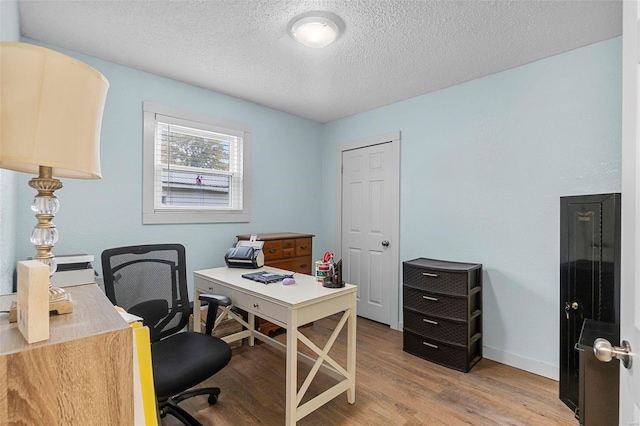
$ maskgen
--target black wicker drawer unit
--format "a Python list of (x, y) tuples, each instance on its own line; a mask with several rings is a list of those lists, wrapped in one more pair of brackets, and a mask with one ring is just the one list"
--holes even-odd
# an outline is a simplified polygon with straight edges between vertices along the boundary
[(467, 373), (482, 357), (482, 265), (421, 258), (403, 262), (403, 315), (404, 319), (403, 350), (424, 359)]

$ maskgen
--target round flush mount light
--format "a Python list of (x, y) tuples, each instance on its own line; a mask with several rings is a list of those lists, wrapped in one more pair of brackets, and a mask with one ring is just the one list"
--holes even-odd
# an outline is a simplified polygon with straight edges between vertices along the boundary
[(328, 12), (319, 12), (310, 12), (297, 16), (290, 25), (290, 34), (295, 40), (308, 47), (319, 48), (327, 46), (338, 38), (344, 26), (343, 21), (335, 14)]

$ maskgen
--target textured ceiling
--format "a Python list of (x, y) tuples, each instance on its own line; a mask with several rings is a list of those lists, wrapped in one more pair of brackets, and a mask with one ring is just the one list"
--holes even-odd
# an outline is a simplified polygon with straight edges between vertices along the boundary
[[(419, 1), (347, 0), (343, 1), (275, 0), (95, 1), (20, 0), (21, 31), (23, 36), (233, 96), (323, 123), (447, 87), (621, 35), (621, 1)], [(311, 49), (298, 44), (287, 34), (287, 26), (295, 16), (311, 10), (332, 11), (345, 21), (345, 31), (335, 43), (322, 49)]]

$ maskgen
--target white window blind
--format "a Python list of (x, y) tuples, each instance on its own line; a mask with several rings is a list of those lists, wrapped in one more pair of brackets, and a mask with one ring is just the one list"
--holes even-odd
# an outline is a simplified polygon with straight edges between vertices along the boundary
[(148, 102), (143, 102), (143, 205), (142, 218), (144, 224), (210, 223), (250, 222), (251, 213), (251, 127), (247, 124)]
[(200, 123), (193, 123), (183, 120), (156, 114), (155, 118), (154, 155), (155, 160), (154, 175), (154, 210), (159, 211), (192, 210), (199, 211), (208, 210), (241, 211), (243, 207), (243, 133), (229, 129), (223, 129)]

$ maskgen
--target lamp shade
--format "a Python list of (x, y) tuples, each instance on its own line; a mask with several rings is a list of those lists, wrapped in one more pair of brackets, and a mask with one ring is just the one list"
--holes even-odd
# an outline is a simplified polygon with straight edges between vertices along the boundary
[(31, 44), (12, 42), (0, 42), (0, 168), (38, 174), (39, 166), (51, 167), (53, 176), (88, 179), (97, 179), (101, 178), (100, 159), (100, 136), (102, 117), (109, 83), (103, 75), (93, 68), (75, 59), (55, 51)]

